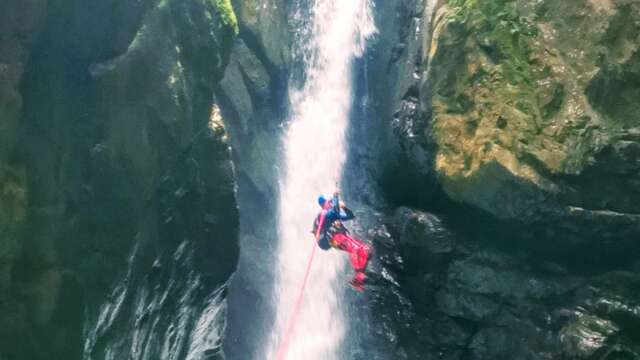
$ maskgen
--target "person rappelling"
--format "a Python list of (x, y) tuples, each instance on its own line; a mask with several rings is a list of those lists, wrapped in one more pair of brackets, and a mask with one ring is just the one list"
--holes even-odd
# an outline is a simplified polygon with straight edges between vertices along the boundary
[(366, 267), (370, 257), (371, 247), (359, 240), (352, 237), (343, 222), (356, 218), (352, 211), (339, 201), (339, 191), (335, 191), (331, 200), (321, 194), (318, 198), (318, 203), (322, 209), (314, 221), (312, 231), (316, 237), (317, 244), (322, 250), (328, 250), (334, 248), (349, 252), (351, 263), (355, 271), (354, 278), (349, 282), (356, 290), (363, 291), (366, 277), (365, 273)]

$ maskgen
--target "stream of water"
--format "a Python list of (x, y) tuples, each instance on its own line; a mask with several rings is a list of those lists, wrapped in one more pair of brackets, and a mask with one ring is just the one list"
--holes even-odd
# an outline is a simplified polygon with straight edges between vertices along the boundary
[[(266, 346), (267, 359), (274, 359), (280, 345), (300, 287), (302, 283), (305, 268), (314, 243), (313, 237), (310, 232), (313, 219), (319, 210), (316, 200), (320, 193), (329, 194), (339, 182), (346, 157), (345, 134), (353, 101), (352, 76), (353, 60), (363, 54), (366, 41), (376, 31), (372, 15), (371, 0), (316, 0), (310, 3), (298, 4), (297, 16), (305, 17), (308, 28), (299, 30), (305, 43), (301, 46), (304, 63), (305, 77), (301, 87), (289, 89), (291, 113), (283, 140), (284, 150), (278, 214), (279, 238), (274, 295), (275, 322)], [(300, 311), (289, 341), (286, 359), (340, 359), (340, 349), (348, 326), (341, 302), (348, 279), (346, 271), (346, 257), (334, 251), (319, 251), (316, 255)]]

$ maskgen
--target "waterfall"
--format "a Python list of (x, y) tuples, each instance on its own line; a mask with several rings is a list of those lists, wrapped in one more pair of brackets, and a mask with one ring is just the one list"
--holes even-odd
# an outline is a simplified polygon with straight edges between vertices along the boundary
[[(320, 193), (329, 194), (340, 179), (346, 156), (345, 135), (352, 103), (352, 61), (363, 54), (367, 38), (375, 33), (371, 0), (316, 0), (307, 5), (308, 10), (299, 12), (296, 16), (305, 16), (308, 28), (298, 30), (304, 39), (302, 46), (305, 76), (301, 87), (289, 89), (291, 113), (283, 140), (284, 150), (278, 214), (279, 237), (274, 295), (275, 322), (266, 347), (267, 358), (274, 359), (291, 313), (314, 242), (310, 231), (313, 220), (319, 209), (316, 199)], [(340, 303), (350, 274), (345, 271), (346, 255), (335, 251), (319, 251), (316, 255), (301, 309), (291, 336), (287, 355), (287, 359), (339, 359), (339, 348), (348, 327)]]

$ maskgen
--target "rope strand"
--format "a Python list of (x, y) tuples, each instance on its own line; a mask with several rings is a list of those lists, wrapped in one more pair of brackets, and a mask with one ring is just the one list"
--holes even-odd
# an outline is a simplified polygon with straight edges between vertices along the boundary
[[(278, 350), (276, 357), (277, 360), (283, 360), (288, 350), (289, 342), (292, 333), (301, 307), (304, 293), (312, 265), (317, 246), (314, 241), (313, 247), (306, 269), (305, 275), (297, 297), (295, 305), (283, 337), (283, 341)], [(316, 239), (318, 239), (324, 223), (326, 213), (324, 210), (321, 214), (320, 220), (316, 232)]]

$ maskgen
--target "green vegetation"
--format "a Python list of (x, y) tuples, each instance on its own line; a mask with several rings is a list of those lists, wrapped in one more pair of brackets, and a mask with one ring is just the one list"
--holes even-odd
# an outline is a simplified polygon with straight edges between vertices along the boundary
[(224, 25), (232, 27), (234, 29), (234, 33), (237, 34), (239, 31), (237, 19), (230, 0), (211, 0), (212, 4), (217, 10), (221, 18)]
[[(488, 88), (492, 93), (499, 92), (504, 103), (532, 116), (536, 119), (542, 118), (538, 96), (539, 91), (536, 82), (541, 75), (533, 56), (529, 43), (538, 33), (537, 26), (520, 15), (516, 0), (448, 0), (448, 5), (452, 11), (450, 17), (465, 26), (468, 36), (474, 41), (476, 46), (488, 57), (495, 66), (491, 72), (479, 66), (467, 79), (467, 87), (473, 83), (482, 83), (481, 87)], [(532, 125), (539, 131), (539, 124), (536, 120)]]
[(481, 46), (495, 47), (496, 52), (495, 59), (503, 65), (504, 76), (512, 84), (532, 84), (532, 73), (530, 68), (529, 51), (527, 44), (527, 38), (536, 35), (537, 31), (536, 27), (525, 19), (521, 17), (514, 1), (510, 0), (494, 0), (490, 1), (474, 0), (449, 0), (448, 4), (454, 12), (453, 17), (466, 25), (471, 32), (475, 34)]

